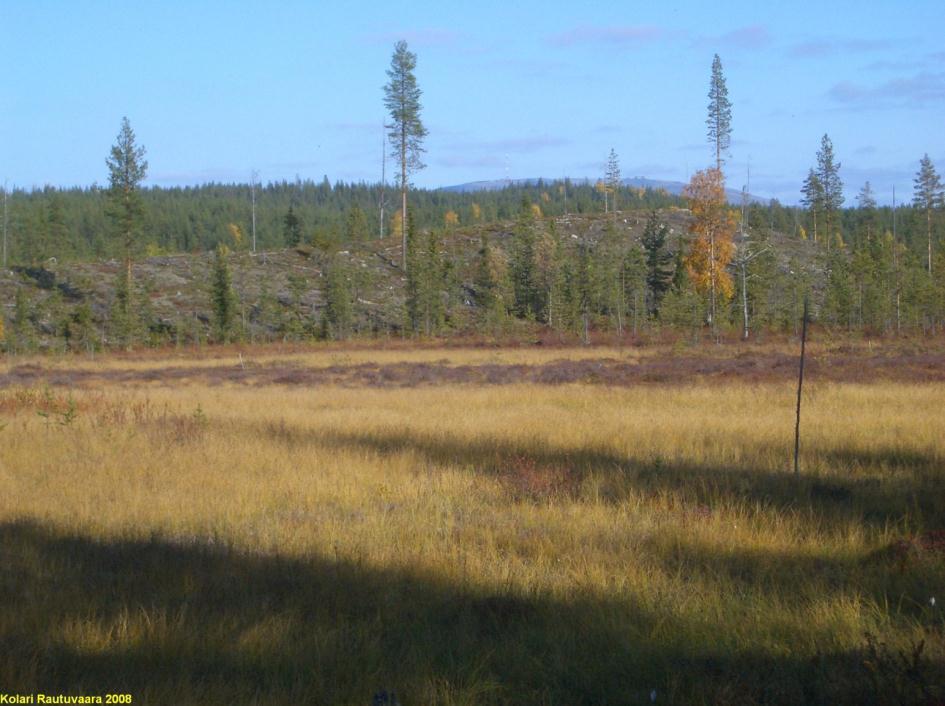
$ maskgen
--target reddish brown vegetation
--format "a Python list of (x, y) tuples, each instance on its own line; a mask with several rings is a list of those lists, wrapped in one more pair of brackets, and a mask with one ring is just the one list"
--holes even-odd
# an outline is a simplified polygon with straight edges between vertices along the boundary
[[(580, 383), (619, 387), (646, 384), (728, 383), (732, 382), (755, 383), (782, 382), (794, 379), (797, 373), (797, 358), (784, 352), (749, 349), (733, 356), (683, 355), (646, 356), (629, 362), (612, 358), (555, 361), (537, 364), (501, 364), (451, 365), (446, 361), (430, 362), (366, 363), (309, 368), (289, 360), (257, 365), (190, 366), (183, 364), (141, 370), (128, 368), (61, 370), (33, 363), (16, 366), (0, 377), (0, 387), (47, 385), (55, 386), (90, 387), (104, 383), (137, 385), (151, 383), (169, 384), (191, 382), (213, 385), (226, 384), (311, 386), (330, 385), (397, 388), (449, 384), (501, 385), (519, 383), (552, 385)], [(905, 350), (872, 353), (864, 349), (839, 348), (813, 355), (807, 365), (812, 381), (867, 383), (882, 381), (911, 382), (945, 382), (945, 351)]]
[(926, 558), (945, 558), (945, 530), (932, 530), (915, 536), (901, 539), (894, 542), (880, 553), (895, 562), (901, 572), (905, 572), (909, 565)]
[(578, 474), (560, 466), (540, 464), (532, 456), (518, 455), (500, 469), (500, 477), (508, 489), (510, 496), (517, 500), (537, 502), (558, 497), (575, 497), (581, 481)]

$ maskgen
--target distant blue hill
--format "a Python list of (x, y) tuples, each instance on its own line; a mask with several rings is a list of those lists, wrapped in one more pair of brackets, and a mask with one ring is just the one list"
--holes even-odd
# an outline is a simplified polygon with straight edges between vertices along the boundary
[[(520, 187), (537, 185), (539, 181), (548, 184), (565, 180), (558, 179), (524, 178), (526, 179), (498, 180), (477, 181), (457, 185), (442, 187), (438, 190), (460, 193), (472, 193), (480, 191), (500, 190), (510, 186)], [(672, 194), (677, 195), (681, 194), (686, 185), (682, 182), (650, 179), (643, 177), (630, 177), (621, 180), (621, 184), (628, 187), (651, 189), (663, 189)], [(732, 189), (727, 189), (726, 194), (730, 203), (740, 204), (742, 199), (742, 192)], [(766, 204), (769, 200), (749, 194), (748, 199), (750, 203)], [(575, 184), (583, 184), (593, 183), (597, 181), (586, 178), (571, 178), (570, 181)]]

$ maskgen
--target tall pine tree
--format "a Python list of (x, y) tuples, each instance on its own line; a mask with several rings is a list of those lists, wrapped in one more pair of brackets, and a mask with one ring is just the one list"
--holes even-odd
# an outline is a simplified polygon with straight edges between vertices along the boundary
[(707, 139), (714, 146), (716, 161), (716, 169), (721, 172), (724, 161), (723, 155), (729, 150), (731, 142), (731, 129), (732, 109), (719, 55), (715, 54), (713, 59), (710, 84), (707, 122)]
[(839, 175), (841, 164), (835, 161), (833, 146), (828, 134), (824, 134), (821, 143), (821, 147), (817, 154), (817, 166), (816, 173), (821, 189), (821, 201), (825, 219), (826, 237), (828, 251), (835, 236), (834, 227), (839, 225), (839, 213), (844, 201), (842, 180)]
[(417, 62), (416, 54), (409, 52), (406, 41), (397, 41), (387, 74), (389, 81), (384, 87), (384, 103), (391, 120), (386, 126), (393, 156), (398, 160), (400, 171), (398, 177), (402, 200), (401, 223), (404, 271), (408, 267), (407, 199), (410, 173), (423, 168), (422, 155), (424, 151), (422, 144), (427, 132), (420, 118), (422, 92), (418, 86), (414, 73)]
[(607, 192), (611, 195), (611, 209), (614, 219), (616, 219), (617, 201), (617, 196), (620, 184), (621, 175), (618, 156), (613, 147), (609, 154), (605, 176)]
[(920, 161), (920, 167), (914, 181), (914, 205), (924, 211), (926, 219), (927, 243), (927, 269), (930, 276), (932, 273), (932, 212), (937, 207), (943, 205), (943, 189), (941, 181), (929, 156), (926, 153)]

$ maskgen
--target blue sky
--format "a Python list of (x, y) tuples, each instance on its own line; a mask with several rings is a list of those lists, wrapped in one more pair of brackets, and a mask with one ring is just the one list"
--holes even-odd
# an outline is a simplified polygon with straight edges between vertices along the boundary
[(733, 107), (733, 144), (727, 168), (730, 187), (741, 188), (750, 159), (752, 193), (793, 203), (825, 131), (832, 137), (850, 202), (867, 178), (886, 202), (895, 183), (899, 197), (910, 196), (919, 158), (927, 152), (945, 172), (945, 44), (940, 41), (945, 9), (941, 2), (658, 3), (494, 2), (327, 3), (315, 2), (84, 2), (80, 0), (3, 0), (0, 4), (0, 58), (4, 67), (0, 109), (0, 176), (19, 186), (86, 185), (107, 181), (104, 159), (125, 114), (148, 151), (150, 185), (245, 181), (254, 167), (263, 181), (287, 179), (379, 180), (383, 120), (382, 89), (394, 41), (403, 37), (418, 55), (417, 77), (423, 92), (423, 118), (428, 130), (426, 167), (413, 182), (432, 187), (492, 178), (599, 176), (611, 146), (617, 150), (624, 175), (683, 181), (712, 160), (704, 125), (712, 55), (720, 53)]

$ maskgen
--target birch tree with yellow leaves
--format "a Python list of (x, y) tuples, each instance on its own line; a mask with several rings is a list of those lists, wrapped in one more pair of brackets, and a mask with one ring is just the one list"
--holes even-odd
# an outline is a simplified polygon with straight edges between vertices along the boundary
[(737, 225), (737, 213), (727, 206), (722, 172), (716, 168), (695, 172), (683, 195), (688, 199), (692, 216), (688, 230), (695, 236), (685, 263), (691, 281), (697, 291), (709, 297), (708, 323), (715, 331), (717, 302), (731, 299), (733, 292), (733, 282), (727, 268), (734, 255), (733, 239)]

